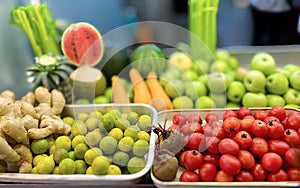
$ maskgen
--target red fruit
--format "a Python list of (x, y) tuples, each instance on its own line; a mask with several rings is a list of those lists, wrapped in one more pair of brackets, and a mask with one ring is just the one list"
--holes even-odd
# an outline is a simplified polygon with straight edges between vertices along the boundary
[(257, 137), (265, 137), (268, 133), (268, 126), (264, 121), (258, 120), (254, 120), (254, 122), (252, 124), (251, 128), (251, 132)]
[(211, 163), (206, 163), (202, 164), (198, 170), (198, 173), (201, 181), (206, 182), (211, 182), (215, 180), (217, 172), (217, 168), (215, 164)]
[(182, 182), (199, 182), (199, 177), (197, 173), (193, 171), (187, 170), (186, 170), (182, 172), (179, 178), (179, 181)]
[(192, 150), (196, 150), (199, 151), (200, 147), (198, 146), (202, 145), (200, 144), (205, 145), (205, 138), (203, 134), (199, 133), (192, 133), (189, 138), (189, 143), (188, 141), (187, 148), (188, 148)]
[(190, 122), (189, 125), (190, 129), (191, 129), (195, 132), (200, 133), (204, 133), (203, 127), (200, 123), (196, 122)]
[(235, 177), (235, 181), (238, 182), (253, 182), (254, 180), (253, 176), (250, 172), (245, 170), (241, 170)]
[(284, 133), (283, 140), (287, 142), (290, 146), (295, 147), (293, 146), (298, 147), (300, 146), (300, 137), (298, 133), (293, 129), (286, 129)]
[(290, 148), (289, 144), (287, 142), (280, 140), (268, 140), (268, 150), (269, 152), (273, 152), (278, 154), (283, 157), (288, 149)]
[(284, 181), (288, 181), (288, 174), (282, 169), (279, 170), (274, 172), (269, 173), (267, 177), (268, 182), (275, 182)]
[(103, 56), (104, 48), (103, 44), (102, 37), (99, 32), (95, 27), (88, 23), (84, 22), (79, 22), (70, 25), (64, 32), (62, 36), (61, 43), (63, 53), (69, 60), (71, 62), (77, 65), (88, 65), (92, 66), (97, 64), (101, 60)]
[(268, 138), (271, 139), (279, 139), (283, 137), (284, 135), (284, 128), (282, 124), (276, 121), (272, 122), (271, 121), (268, 125), (267, 123), (268, 127)]
[(185, 115), (178, 113), (176, 114), (174, 114), (172, 118), (173, 125), (174, 124), (176, 124), (180, 126), (181, 127), (186, 124), (187, 120), (185, 116)]
[(253, 123), (255, 119), (251, 118), (243, 118), (240, 122), (240, 130), (245, 131), (249, 133), (251, 133), (251, 128)]
[(209, 125), (204, 125), (203, 128), (203, 134), (206, 136), (212, 136), (212, 132), (213, 128)]
[(252, 144), (249, 148), (249, 151), (255, 156), (261, 157), (266, 153), (268, 152), (268, 145), (265, 139), (258, 137), (256, 137), (252, 139)]
[(288, 175), (288, 180), (291, 181), (300, 181), (300, 168), (294, 167), (290, 167), (292, 168), (289, 168), (287, 173)]
[(261, 165), (262, 163), (263, 168), (270, 172), (274, 172), (279, 170), (281, 168), (282, 162), (283, 162), (281, 157), (277, 154), (272, 152), (267, 152), (269, 153), (264, 154), (262, 158)]
[(286, 121), (285, 128), (294, 129), (296, 130), (300, 128), (300, 113), (292, 113), (288, 115)]
[(168, 126), (168, 130), (175, 130), (180, 131), (180, 127), (176, 124), (171, 125), (169, 128)]
[(191, 126), (187, 123), (180, 128), (180, 132), (184, 135), (189, 135), (193, 133), (194, 133), (194, 127), (189, 127)]
[(220, 166), (220, 167), (224, 172), (230, 175), (234, 175), (238, 174), (241, 169), (242, 165), (239, 159), (233, 155), (228, 154), (222, 154), (219, 160)]
[(219, 152), (218, 146), (220, 141), (220, 139), (216, 137), (205, 137), (206, 150), (211, 153), (214, 154), (218, 154)]
[(273, 116), (270, 116), (266, 117), (263, 121), (267, 124), (268, 124), (273, 121), (275, 121), (280, 122), (280, 121), (277, 117)]
[(241, 149), (245, 149), (251, 146), (252, 144), (252, 138), (250, 134), (248, 132), (244, 131), (240, 131), (233, 137), (235, 138), (233, 138), (236, 143), (238, 144)]
[(213, 127), (211, 135), (211, 136), (215, 137), (214, 136), (220, 139), (222, 139), (226, 137), (227, 135), (227, 133), (225, 132), (223, 127), (222, 126), (220, 127)]
[(268, 116), (272, 116), (277, 117), (280, 121), (284, 119), (285, 119), (286, 115), (286, 111), (284, 107), (283, 106), (279, 106), (280, 105), (276, 106), (273, 106), (269, 111)]
[(182, 152), (179, 157), (179, 164), (184, 167), (185, 167), (184, 164), (184, 159), (185, 155), (187, 152), (187, 150), (186, 150)]
[(267, 178), (268, 173), (267, 172), (262, 166), (263, 165), (256, 163), (258, 164), (256, 164), (252, 167), (250, 171), (251, 171), (251, 173), (253, 176), (255, 181), (265, 181)]
[(202, 155), (199, 151), (195, 150), (191, 150), (187, 151), (187, 152), (184, 157), (184, 165), (187, 169), (192, 171), (198, 169), (201, 165), (203, 160), (203, 156)]
[(219, 152), (222, 154), (228, 154), (237, 155), (239, 152), (239, 148), (240, 150), (239, 146), (233, 139), (229, 138), (225, 138), (221, 140), (220, 139), (219, 146)]
[(225, 132), (230, 134), (238, 132), (240, 128), (240, 120), (236, 117), (229, 117), (225, 119), (223, 123), (223, 127)]
[(268, 116), (268, 112), (266, 110), (262, 110), (258, 109), (260, 110), (255, 110), (253, 114), (254, 118), (260, 120), (264, 121), (266, 117), (267, 119)]
[(223, 120), (227, 119), (229, 117), (236, 117), (237, 118), (238, 117), (236, 112), (233, 110), (231, 110), (227, 109), (226, 111), (225, 109), (223, 116)]
[(230, 175), (222, 170), (221, 170), (217, 172), (215, 180), (217, 182), (233, 182), (234, 180), (234, 176)]
[(203, 156), (203, 163), (212, 163), (217, 167), (219, 167), (219, 157), (220, 159), (219, 155), (208, 153), (204, 153)]
[(251, 110), (247, 107), (240, 107), (237, 112), (237, 115), (239, 119), (242, 119), (246, 116), (252, 116), (252, 114)]
[(255, 165), (255, 161), (254, 157), (249, 151), (245, 150), (240, 150), (238, 154), (238, 158), (240, 161), (242, 165), (242, 168), (245, 169), (250, 169)]
[(289, 164), (293, 167), (297, 167), (300, 168), (300, 149), (296, 148), (290, 148), (286, 151), (285, 155), (285, 159), (288, 163)]
[(195, 114), (192, 114), (187, 117), (187, 120), (190, 124), (192, 122), (196, 122), (202, 124), (202, 121), (200, 116)]
[(213, 113), (210, 113), (206, 115), (205, 120), (208, 124), (212, 123), (213, 122), (218, 121), (218, 119), (219, 119), (217, 115)]

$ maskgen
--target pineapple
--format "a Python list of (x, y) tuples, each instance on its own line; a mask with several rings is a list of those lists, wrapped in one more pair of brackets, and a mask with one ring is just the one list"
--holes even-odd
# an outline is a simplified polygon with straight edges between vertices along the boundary
[(72, 91), (69, 76), (72, 71), (77, 67), (67, 60), (65, 56), (59, 55), (44, 55), (35, 58), (35, 64), (31, 66), (26, 69), (28, 78), (27, 81), (33, 85), (33, 90), (39, 86), (44, 86), (50, 90), (57, 89), (62, 92), (67, 102), (70, 103), (72, 98)]

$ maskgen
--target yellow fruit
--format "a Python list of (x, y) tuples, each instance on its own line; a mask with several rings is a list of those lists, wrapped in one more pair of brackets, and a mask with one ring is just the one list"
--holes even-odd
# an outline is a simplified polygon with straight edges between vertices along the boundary
[(112, 164), (110, 165), (109, 165), (107, 173), (109, 175), (121, 175), (122, 174), (121, 169), (117, 166)]
[(36, 170), (37, 174), (51, 174), (55, 166), (55, 161), (50, 157), (45, 157), (43, 158), (38, 162), (36, 166)]
[(98, 148), (92, 148), (88, 150), (87, 150), (84, 156), (84, 159), (87, 164), (92, 165), (92, 163), (96, 157), (101, 156), (103, 155), (102, 151)]
[(86, 170), (86, 174), (89, 175), (93, 175), (93, 173), (92, 166), (89, 166)]
[(113, 137), (118, 141), (123, 137), (123, 131), (119, 128), (113, 128), (113, 129), (109, 131), (109, 135)]
[(74, 161), (73, 160), (69, 158), (66, 158), (62, 160), (59, 164), (59, 173), (62, 174), (75, 174), (76, 170), (76, 165)]
[(137, 138), (139, 140), (146, 140), (148, 143), (150, 140), (150, 134), (148, 132), (144, 131), (140, 131), (139, 133), (138, 131)]
[(126, 152), (128, 152), (132, 150), (132, 147), (134, 143), (134, 141), (131, 137), (127, 136), (126, 136), (121, 139), (120, 140), (118, 144), (119, 151), (120, 150)]
[(62, 120), (66, 123), (72, 126), (74, 122), (74, 119), (71, 117), (64, 117)]
[(102, 156), (99, 156), (95, 158), (91, 166), (92, 168), (93, 174), (98, 175), (102, 175), (107, 174), (110, 163), (109, 161), (106, 157)]
[(71, 144), (73, 149), (80, 143), (85, 143), (85, 137), (82, 135), (76, 135), (72, 140)]
[(131, 136), (129, 137), (133, 138), (133, 140), (136, 140), (138, 132), (140, 131), (140, 128), (136, 125), (133, 125), (129, 126), (129, 127), (125, 129), (124, 134), (124, 136)]

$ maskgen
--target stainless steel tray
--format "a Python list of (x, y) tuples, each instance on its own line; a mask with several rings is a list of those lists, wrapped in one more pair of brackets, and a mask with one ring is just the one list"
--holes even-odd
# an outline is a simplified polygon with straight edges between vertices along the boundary
[[(139, 172), (134, 174), (112, 175), (87, 175), (83, 174), (65, 175), (56, 175), (48, 174), (50, 175), (34, 174), (8, 173), (0, 173), (0, 182), (12, 183), (33, 184), (37, 183), (42, 184), (57, 184), (70, 186), (71, 185), (78, 186), (82, 185), (115, 186), (119, 186), (134, 185), (140, 182), (143, 176), (148, 173), (152, 166), (154, 158), (155, 140), (155, 134), (151, 130), (149, 145), (149, 150), (147, 155), (146, 164), (144, 168)], [(155, 109), (149, 105), (139, 104), (102, 104), (96, 105), (90, 104), (88, 105), (66, 105), (64, 109), (63, 116), (72, 116), (77, 113), (82, 112), (90, 112), (94, 110), (103, 110), (105, 111), (112, 108), (117, 109), (123, 111), (129, 110), (133, 110), (138, 113), (142, 114), (146, 114), (152, 117), (152, 123), (154, 124), (157, 120), (157, 113)]]
[[(151, 169), (151, 177), (156, 187), (163, 188), (180, 187), (184, 188), (189, 187), (189, 188), (204, 187), (300, 187), (300, 182), (227, 182), (179, 182), (179, 177), (182, 171), (184, 170), (183, 167), (180, 167), (177, 173), (177, 178), (173, 181), (162, 181), (157, 179), (154, 175)], [(159, 112), (157, 116), (157, 122), (163, 125), (166, 119), (166, 127), (172, 125), (172, 118), (174, 114), (180, 113), (187, 116), (193, 114), (199, 115), (204, 119), (206, 115), (212, 112), (216, 114), (221, 118), (223, 114), (225, 109), (189, 109), (185, 110), (168, 110)], [(299, 111), (298, 109), (290, 108), (286, 108), (287, 113), (294, 111)], [(257, 109), (269, 110), (271, 108), (251, 108), (252, 112)], [(238, 110), (237, 108), (232, 110)]]

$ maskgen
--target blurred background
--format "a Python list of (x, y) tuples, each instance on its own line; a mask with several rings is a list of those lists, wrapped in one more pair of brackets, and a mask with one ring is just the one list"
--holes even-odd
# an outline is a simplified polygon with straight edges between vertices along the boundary
[[(139, 27), (135, 27), (134, 23), (140, 21), (154, 21), (167, 22), (188, 29), (188, 15), (187, 10), (188, 4), (188, 0), (43, 0), (42, 3), (47, 3), (55, 19), (59, 19), (67, 23), (83, 21), (93, 24), (103, 35), (108, 33), (119, 27), (129, 24), (133, 24), (133, 28), (132, 32), (136, 32)], [(9, 24), (10, 15), (10, 11), (13, 7), (26, 4), (30, 0), (0, 0), (0, 67), (0, 90), (9, 89), (17, 93), (18, 97), (23, 95), (29, 88), (24, 69), (35, 61), (28, 41), (24, 33), (21, 33), (19, 29), (14, 26)], [(253, 45), (253, 22), (250, 5), (248, 0), (220, 0), (217, 18), (217, 24), (218, 36), (217, 47), (221, 48), (233, 46), (249, 46)], [(157, 31), (141, 30), (145, 35), (139, 37), (148, 37)], [(159, 32), (164, 37), (173, 37), (173, 33)], [(138, 39), (132, 33), (126, 40), (131, 40), (134, 42)], [(285, 44), (297, 44), (299, 41), (290, 41)], [(125, 39), (120, 36), (120, 43)]]

